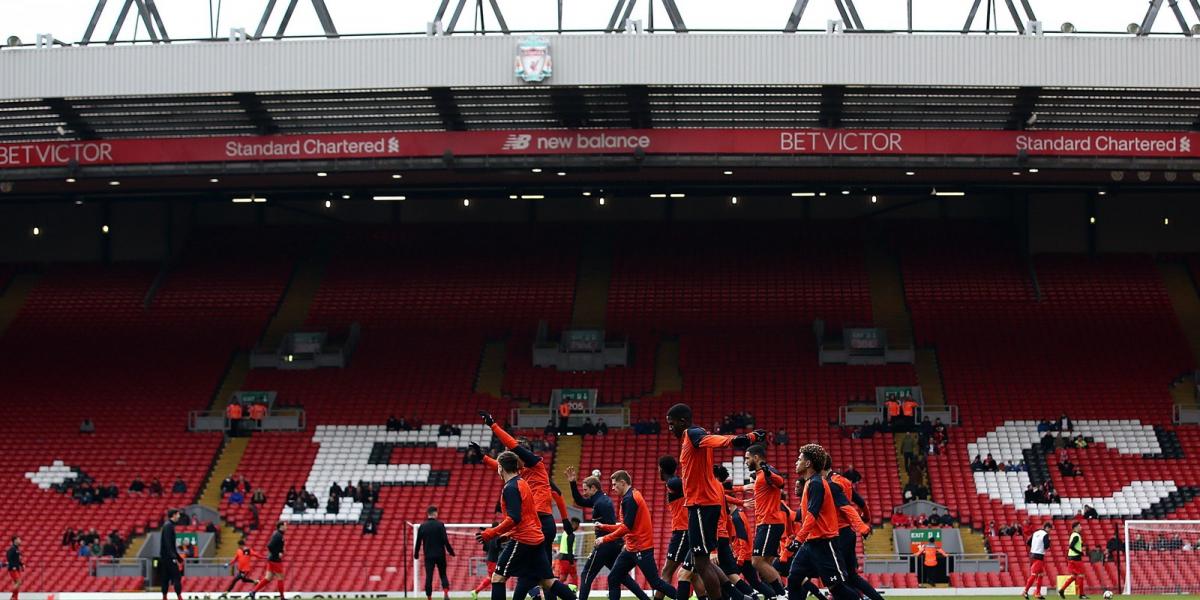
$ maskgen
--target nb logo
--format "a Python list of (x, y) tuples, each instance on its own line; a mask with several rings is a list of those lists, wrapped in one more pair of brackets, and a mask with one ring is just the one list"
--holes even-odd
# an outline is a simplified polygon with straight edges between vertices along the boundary
[(502, 146), (501, 150), (524, 150), (529, 148), (532, 137), (530, 134), (511, 134), (506, 139)]

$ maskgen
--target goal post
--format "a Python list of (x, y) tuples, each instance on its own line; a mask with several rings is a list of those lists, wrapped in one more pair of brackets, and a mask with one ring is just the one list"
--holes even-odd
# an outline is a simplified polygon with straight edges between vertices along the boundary
[[(458, 596), (470, 594), (491, 573), (487, 571), (486, 554), (481, 545), (476, 542), (475, 535), (479, 530), (491, 527), (491, 523), (444, 523), (448, 540), (455, 552), (455, 556), (448, 556), (446, 573), (450, 583), (449, 593)], [(412, 574), (411, 591), (418, 598), (424, 597), (426, 572), (424, 552), (419, 559), (414, 554), (416, 534), (421, 523), (407, 522), (411, 529), (404, 553), (411, 561)], [(577, 533), (574, 548), (577, 575), (581, 573), (595, 540), (593, 523), (583, 523)], [(440, 598), (442, 588), (436, 570), (432, 580), (433, 598)], [(608, 590), (605, 570), (592, 586), (594, 590)], [(479, 594), (486, 598), (490, 592), (490, 584)], [(561, 522), (556, 527), (556, 535), (562, 531)], [(557, 538), (553, 558), (558, 556)], [(552, 562), (552, 567), (557, 575), (557, 564)]]
[(1124, 524), (1124, 594), (1200, 594), (1200, 520), (1126, 520)]

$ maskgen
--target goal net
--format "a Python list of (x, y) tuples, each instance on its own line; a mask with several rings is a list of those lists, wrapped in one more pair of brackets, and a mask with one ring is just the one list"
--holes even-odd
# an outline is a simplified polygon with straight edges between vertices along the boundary
[(1200, 520), (1127, 520), (1124, 529), (1124, 594), (1200, 594)]
[[(475, 541), (476, 533), (492, 525), (482, 523), (445, 523), (447, 536), (456, 556), (448, 556), (446, 573), (450, 583), (449, 592), (458, 595), (469, 594), (490, 577), (486, 554), (482, 546)], [(404, 552), (411, 562), (411, 589), (416, 597), (423, 597), (425, 593), (426, 566), (424, 551), (419, 559), (413, 555), (417, 530), (420, 524), (409, 522), (411, 529)], [(577, 586), (587, 558), (594, 544), (595, 537), (593, 524), (584, 523), (576, 534), (574, 554), (577, 558), (575, 566), (575, 580), (567, 580), (571, 584)], [(600, 596), (607, 597), (607, 570), (603, 570), (593, 583), (592, 590), (599, 590)], [(442, 588), (438, 574), (435, 569), (432, 580), (433, 598), (441, 597)], [(559, 546), (556, 538), (552, 566), (557, 576), (560, 566), (557, 561)], [(489, 581), (479, 594), (483, 598), (488, 598), (491, 590)], [(562, 533), (561, 524), (557, 524), (556, 533)], [(513, 587), (515, 580), (510, 580), (509, 589)]]

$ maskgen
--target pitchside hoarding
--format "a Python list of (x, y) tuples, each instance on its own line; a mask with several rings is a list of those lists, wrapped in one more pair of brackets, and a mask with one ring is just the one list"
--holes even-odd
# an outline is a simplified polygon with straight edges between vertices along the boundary
[(0, 169), (102, 165), (130, 165), (386, 158), (442, 157), (448, 151), (457, 156), (511, 156), (623, 154), (640, 151), (646, 154), (708, 155), (1018, 156), (1053, 157), (1200, 158), (1200, 133), (1047, 131), (1041, 132), (936, 130), (719, 129), (559, 130), (334, 134), (256, 137), (218, 137), (22, 143), (0, 144)]

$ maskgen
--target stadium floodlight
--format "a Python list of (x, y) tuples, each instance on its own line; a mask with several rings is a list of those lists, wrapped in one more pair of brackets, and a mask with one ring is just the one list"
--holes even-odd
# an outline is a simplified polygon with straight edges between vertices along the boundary
[(372, 196), (374, 201), (402, 201), (406, 200), (406, 196), (401, 195), (397, 196), (381, 195)]
[(108, 183), (111, 186), (118, 186), (122, 183), (121, 182), (117, 180), (113, 180)]
[(1018, 171), (1013, 171), (1012, 174), (1014, 176), (1020, 176), (1022, 172)]
[(668, 195), (671, 198), (685, 198), (687, 194), (681, 193), (672, 193)]
[(66, 183), (74, 183), (76, 182), (76, 178), (72, 177), (69, 177), (65, 179)]
[(1163, 222), (1164, 226), (1169, 226), (1169, 218), (1165, 217), (1164, 216)]
[(1030, 168), (1029, 167), (1028, 172), (1032, 174), (1036, 174), (1039, 173), (1039, 169), (1037, 168)]
[(1063, 22), (1060, 28), (1060, 32), (1068, 34), (1075, 33), (1077, 28), (1070, 22)]
[(469, 198), (464, 198), (462, 202), (464, 207), (469, 207), (471, 202)]
[(39, 227), (36, 226), (32, 228), (32, 235), (36, 237), (41, 235), (41, 231)]
[(332, 202), (331, 200), (327, 200), (324, 202), (324, 206), (327, 210), (328, 209), (332, 208)]
[(325, 172), (317, 172), (316, 175), (318, 177), (326, 177), (328, 174)]
[(878, 202), (878, 198), (876, 195), (872, 195), (870, 199), (870, 201), (873, 205), (874, 204)]
[(515, 194), (511, 194), (507, 197), (510, 199), (515, 200), (519, 198), (519, 196)]
[(850, 190), (842, 190), (841, 193), (843, 195), (848, 195), (851, 193)]
[(232, 199), (233, 203), (243, 204), (247, 204), (255, 202), (255, 197), (236, 197)]
[(737, 205), (739, 200), (737, 196), (732, 196), (730, 201), (732, 205)]
[(351, 195), (349, 194), (344, 194), (340, 197), (344, 200), (348, 200), (351, 199)]
[(912, 171), (906, 171), (905, 174), (907, 176), (914, 176), (916, 172)]
[(816, 194), (813, 192), (792, 192), (791, 195), (793, 197), (814, 197)]
[(965, 196), (965, 192), (959, 191), (940, 191), (933, 187), (932, 194), (933, 196), (944, 197), (960, 197)]
[(402, 179), (402, 175), (397, 173), (396, 174), (392, 174), (391, 177), (393, 179)]
[(600, 197), (598, 200), (598, 204), (603, 207), (606, 203), (606, 199), (604, 197)]
[(209, 181), (211, 183), (218, 183), (220, 180), (217, 178), (210, 178)]
[(540, 200), (545, 198), (545, 195), (535, 194), (531, 194), (527, 195), (521, 195), (519, 199), (530, 200)]
[(593, 194), (589, 191), (584, 191), (583, 193), (582, 191), (582, 196), (587, 197), (589, 197)]
[(666, 198), (668, 194), (660, 193), (652, 193), (648, 196), (651, 198)]
[(101, 226), (101, 231), (103, 234), (107, 234), (111, 231), (110, 230), (109, 226), (106, 224)]
[(532, 168), (531, 171), (533, 173), (541, 173), (543, 169), (539, 168)]
[(566, 175), (566, 172), (559, 171), (561, 172), (557, 172), (556, 175), (561, 177)]
[(1089, 224), (1093, 224), (1093, 226), (1096, 222), (1096, 218), (1094, 216), (1090, 216), (1092, 217), (1089, 217)]
[(725, 170), (727, 171), (723, 171), (723, 174), (727, 176), (732, 175), (733, 175), (733, 171), (731, 170)]

